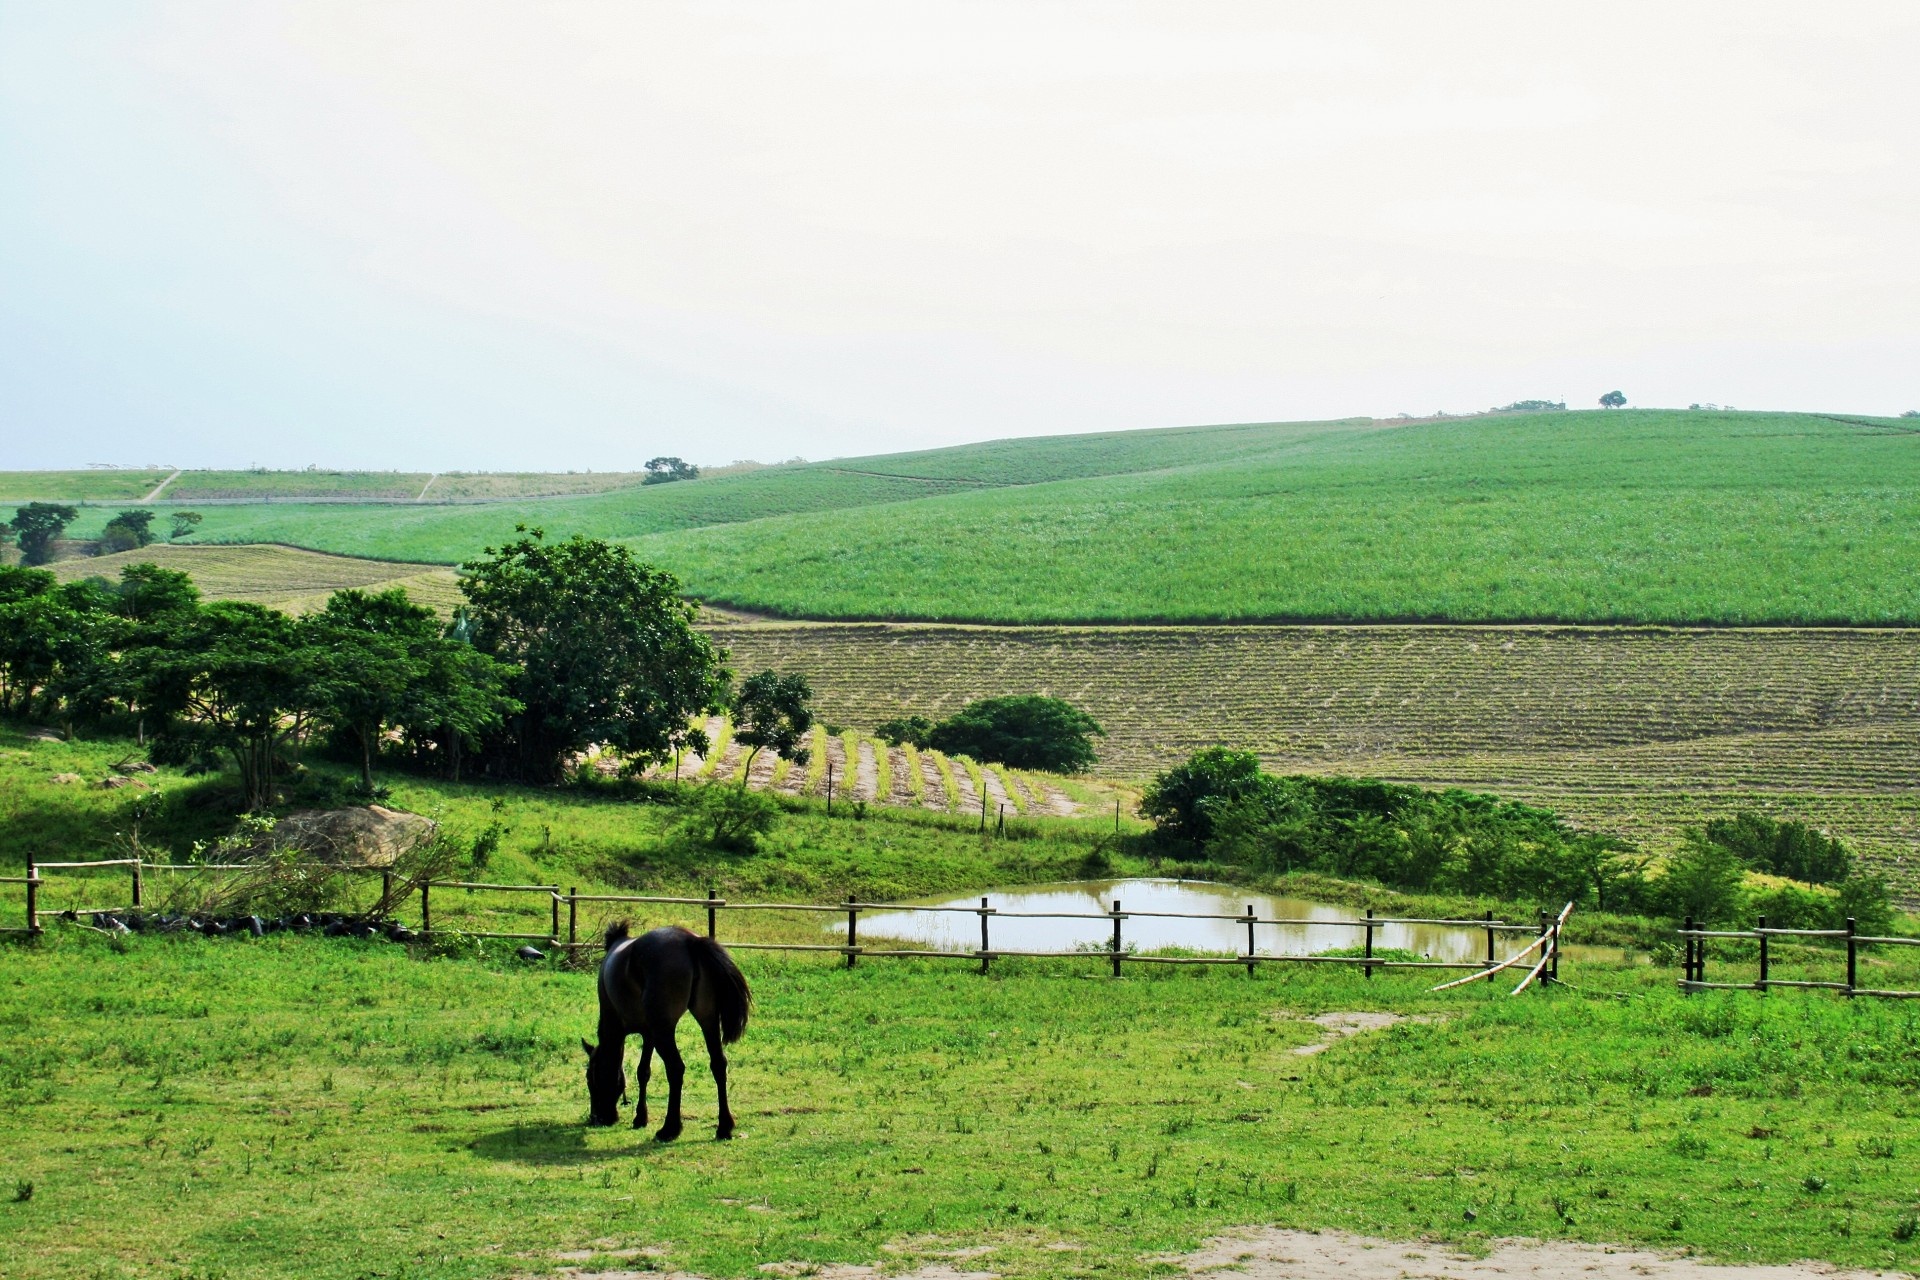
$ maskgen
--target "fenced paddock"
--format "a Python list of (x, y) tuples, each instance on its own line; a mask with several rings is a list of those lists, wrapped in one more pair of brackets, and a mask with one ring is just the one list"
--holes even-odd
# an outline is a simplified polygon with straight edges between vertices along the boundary
[[(1920, 990), (1897, 990), (1862, 987), (1857, 980), (1861, 947), (1920, 947), (1920, 939), (1861, 935), (1856, 930), (1856, 919), (1849, 918), (1842, 929), (1769, 928), (1766, 916), (1760, 916), (1752, 930), (1708, 930), (1697, 926), (1692, 917), (1687, 918), (1678, 934), (1683, 942), (1683, 975), (1678, 984), (1682, 993), (1716, 990), (1746, 990), (1763, 994), (1776, 989), (1832, 990), (1849, 997), (1920, 999)], [(1773, 978), (1772, 944), (1777, 938), (1841, 941), (1844, 952), (1844, 981)], [(1757, 942), (1757, 976), (1749, 982), (1719, 982), (1707, 980), (1708, 943), (1712, 940)]]
[[(391, 909), (418, 896), (418, 937), (454, 936), (542, 943), (570, 954), (602, 945), (591, 923), (583, 937), (581, 908), (652, 908), (697, 928), (704, 916), (705, 933), (732, 949), (834, 954), (850, 969), (861, 959), (912, 958), (971, 962), (984, 975), (996, 960), (1094, 960), (1118, 977), (1125, 965), (1238, 966), (1252, 976), (1262, 965), (1311, 964), (1358, 969), (1369, 980), (1376, 970), (1468, 971), (1444, 987), (1494, 977), (1534, 959), (1514, 995), (1534, 983), (1558, 980), (1561, 932), (1573, 906), (1570, 902), (1556, 917), (1542, 912), (1533, 924), (1499, 920), (1489, 911), (1479, 918), (1449, 919), (1364, 915), (1334, 920), (1262, 917), (1250, 903), (1243, 914), (1127, 910), (1117, 898), (1105, 912), (1025, 911), (995, 908), (983, 896), (978, 906), (914, 906), (849, 899), (835, 904), (731, 901), (710, 891), (706, 897), (589, 893), (560, 886), (429, 879), (410, 882), (389, 871), (314, 864), (313, 871), (348, 872), (380, 881), (379, 896), (361, 910)], [(29, 863), (26, 876), (0, 879), (0, 884), (25, 886), (23, 926), (5, 932), (38, 935), (45, 917), (74, 921), (144, 909), (152, 874), (239, 874), (260, 869), (260, 864), (164, 864), (135, 859)], [(1143, 954), (1127, 949), (1125, 922), (1134, 918), (1228, 921), (1245, 927), (1245, 952), (1227, 955)], [(868, 912), (976, 915), (980, 939), (978, 948), (943, 949), (860, 942), (861, 915)], [(1107, 947), (1055, 950), (995, 948), (991, 939), (994, 919), (1096, 920), (1112, 925)], [(1375, 953), (1376, 932), (1394, 925), (1428, 925), (1482, 933), (1485, 957), (1472, 961), (1393, 958)], [(807, 942), (721, 936), (721, 917), (733, 912), (774, 914), (792, 920), (844, 919), (843, 942)], [(476, 893), (533, 901), (539, 914), (526, 922), (546, 929), (476, 929), (446, 924), (443, 905), (451, 892), (467, 903)], [(1326, 931), (1331, 949), (1353, 948), (1358, 954), (1276, 955), (1258, 950), (1263, 926)], [(72, 901), (48, 906), (43, 897), (51, 874), (79, 878)], [(1500, 937), (1528, 934), (1526, 945), (1501, 958)]]

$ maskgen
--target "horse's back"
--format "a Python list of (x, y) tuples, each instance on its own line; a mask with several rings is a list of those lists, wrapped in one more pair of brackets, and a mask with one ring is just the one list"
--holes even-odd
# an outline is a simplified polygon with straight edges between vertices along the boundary
[(685, 1010), (692, 993), (696, 969), (687, 942), (697, 936), (678, 926), (662, 926), (642, 935), (613, 942), (599, 970), (599, 988), (603, 1009), (613, 1009), (630, 1031), (644, 1031), (649, 1023), (666, 1016), (669, 1027)]

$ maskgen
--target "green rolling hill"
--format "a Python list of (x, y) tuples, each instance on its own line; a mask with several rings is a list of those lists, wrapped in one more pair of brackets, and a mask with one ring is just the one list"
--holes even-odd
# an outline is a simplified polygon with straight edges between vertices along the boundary
[[(1643, 410), (1540, 413), (1437, 420), (1251, 424), (1026, 439), (752, 471), (681, 483), (572, 496), (457, 503), (268, 501), (205, 506), (199, 542), (276, 542), (374, 558), (450, 564), (510, 535), (516, 522), (625, 540), (714, 602), (791, 617), (1019, 621), (1439, 620), (1912, 625), (1920, 618), (1920, 430), (1898, 420), (1807, 414)], [(90, 507), (75, 533), (109, 514)]]

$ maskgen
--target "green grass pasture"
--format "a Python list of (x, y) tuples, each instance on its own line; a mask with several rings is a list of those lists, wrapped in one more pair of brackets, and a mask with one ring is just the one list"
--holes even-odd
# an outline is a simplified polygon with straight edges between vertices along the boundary
[[(1920, 1270), (1913, 1229), (1920, 1023), (1902, 1006), (1819, 995), (1677, 997), (1667, 970), (1568, 970), (1584, 989), (1512, 999), (1476, 986), (1433, 996), (1415, 977), (1289, 970), (1135, 969), (1114, 981), (1094, 961), (1004, 963), (988, 978), (939, 962), (831, 963), (742, 953), (758, 1006), (732, 1061), (737, 1140), (712, 1142), (712, 1086), (697, 1055), (689, 1062), (686, 1137), (665, 1147), (630, 1129), (587, 1130), (579, 1037), (594, 1028), (592, 977), (514, 961), (500, 950), (433, 957), (379, 942), (135, 939), (123, 949), (68, 932), (37, 946), (7, 945), (0, 991), (0, 1139), (10, 1154), (0, 1194), (0, 1270), (10, 1276), (552, 1276), (567, 1265), (750, 1278), (766, 1263), (930, 1263), (969, 1247), (968, 1269), (1038, 1277), (1165, 1275), (1153, 1258), (1249, 1223), (1339, 1229), (1467, 1247), (1510, 1235), (1692, 1248), (1734, 1262), (1822, 1259), (1847, 1266)], [(1386, 1009), (1429, 1019), (1352, 1037), (1313, 1057), (1292, 1052), (1321, 1038), (1306, 1014)]]

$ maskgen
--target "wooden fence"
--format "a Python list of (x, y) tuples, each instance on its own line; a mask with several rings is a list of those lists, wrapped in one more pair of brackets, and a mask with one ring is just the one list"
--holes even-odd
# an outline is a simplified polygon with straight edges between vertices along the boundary
[[(1217, 965), (1244, 966), (1250, 976), (1264, 964), (1299, 963), (1358, 967), (1369, 980), (1376, 969), (1471, 970), (1467, 976), (1443, 984), (1435, 990), (1496, 976), (1538, 952), (1537, 960), (1513, 994), (1536, 982), (1557, 981), (1561, 931), (1572, 908), (1571, 902), (1555, 917), (1542, 912), (1532, 925), (1495, 919), (1491, 910), (1478, 919), (1403, 918), (1366, 915), (1336, 920), (1260, 917), (1250, 903), (1243, 914), (1127, 911), (1118, 899), (1104, 912), (1025, 911), (996, 908), (983, 896), (978, 906), (913, 906), (848, 899), (836, 904), (733, 902), (711, 891), (704, 897), (580, 893), (577, 888), (433, 879), (395, 884), (394, 874), (376, 869), (353, 869), (383, 878), (382, 903), (419, 894), (419, 937), (433, 937), (435, 895), (449, 890), (543, 896), (547, 908), (545, 932), (443, 929), (439, 932), (467, 937), (541, 942), (570, 952), (600, 947), (598, 937), (581, 938), (580, 906), (584, 903), (704, 909), (707, 936), (720, 940), (719, 919), (723, 912), (783, 912), (846, 917), (845, 943), (725, 941), (730, 949), (830, 953), (841, 955), (850, 969), (860, 957), (954, 959), (976, 962), (985, 974), (995, 959), (1097, 958), (1118, 977), (1124, 964)], [(38, 934), (44, 913), (74, 919), (142, 909), (146, 872), (241, 872), (259, 869), (258, 864), (156, 864), (134, 858), (79, 862), (28, 862), (26, 877), (0, 878), (0, 882), (26, 886), (25, 928), (4, 931)], [(1135, 918), (1228, 921), (1245, 927), (1246, 952), (1229, 955), (1177, 956), (1135, 954), (1126, 950), (1125, 921)], [(980, 946), (974, 949), (952, 950), (862, 944), (859, 940), (860, 917), (865, 912), (971, 914), (979, 918)], [(1070, 950), (1018, 950), (993, 947), (990, 924), (995, 919), (1099, 920), (1111, 924), (1110, 943), (1105, 948)], [(1470, 961), (1398, 960), (1375, 956), (1376, 931), (1395, 925), (1427, 925), (1483, 933), (1485, 958)], [(127, 868), (127, 904), (66, 906), (53, 913), (41, 912), (42, 872), (99, 870), (118, 867)], [(1359, 940), (1359, 956), (1259, 954), (1257, 930), (1261, 925), (1326, 930)], [(1526, 946), (1504, 960), (1497, 957), (1496, 938), (1505, 932), (1534, 935)]]
[[(1754, 929), (1745, 931), (1713, 931), (1698, 927), (1690, 916), (1678, 932), (1684, 943), (1683, 975), (1678, 984), (1682, 993), (1710, 990), (1747, 990), (1765, 993), (1774, 989), (1810, 989), (1838, 991), (1849, 997), (1920, 998), (1920, 991), (1887, 990), (1858, 986), (1858, 950), (1864, 946), (1920, 946), (1920, 938), (1875, 937), (1858, 934), (1854, 918), (1847, 918), (1844, 929), (1797, 929), (1768, 927), (1766, 916), (1759, 916)], [(1776, 979), (1771, 976), (1770, 940), (1783, 937), (1829, 939), (1844, 941), (1845, 982)], [(1758, 942), (1757, 977), (1753, 982), (1711, 982), (1706, 980), (1707, 942), (1712, 939), (1753, 940)]]

